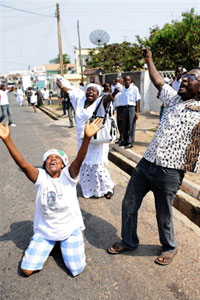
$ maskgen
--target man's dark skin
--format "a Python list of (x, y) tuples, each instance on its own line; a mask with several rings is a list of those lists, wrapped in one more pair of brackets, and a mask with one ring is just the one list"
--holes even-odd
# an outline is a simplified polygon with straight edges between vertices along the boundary
[[(181, 96), (182, 100), (185, 101), (192, 99), (198, 100), (199, 102), (200, 98), (200, 68), (195, 68), (197, 69), (193, 69), (186, 73), (186, 75), (195, 75), (195, 79), (193, 80), (192, 80), (188, 78), (187, 77), (182, 79), (181, 85), (177, 95)], [(152, 59), (152, 55), (151, 51), (147, 49), (142, 50), (146, 52), (146, 56), (145, 61), (148, 66), (149, 70), (149, 74), (152, 81), (155, 87), (160, 91), (165, 82), (164, 81), (163, 77), (158, 73), (157, 69), (156, 69)]]
[(183, 67), (181, 66), (177, 67), (175, 70), (175, 75), (178, 82), (182, 76), (183, 72)]

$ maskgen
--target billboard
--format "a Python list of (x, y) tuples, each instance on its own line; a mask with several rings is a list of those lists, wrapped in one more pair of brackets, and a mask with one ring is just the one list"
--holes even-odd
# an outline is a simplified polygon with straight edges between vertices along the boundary
[(34, 74), (37, 75), (45, 75), (46, 74), (46, 70), (45, 66), (35, 66), (34, 69)]

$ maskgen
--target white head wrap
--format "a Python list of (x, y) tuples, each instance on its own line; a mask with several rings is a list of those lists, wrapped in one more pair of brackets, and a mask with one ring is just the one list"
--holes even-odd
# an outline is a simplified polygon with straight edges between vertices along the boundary
[(64, 151), (57, 149), (51, 149), (47, 151), (46, 151), (43, 156), (42, 161), (44, 163), (49, 155), (54, 154), (59, 156), (62, 160), (64, 165), (66, 166), (68, 163), (68, 157)]
[(102, 91), (102, 87), (99, 85), (94, 83), (90, 83), (86, 86), (85, 91), (86, 92), (89, 87), (93, 87), (97, 89), (99, 93), (99, 97), (101, 95)]

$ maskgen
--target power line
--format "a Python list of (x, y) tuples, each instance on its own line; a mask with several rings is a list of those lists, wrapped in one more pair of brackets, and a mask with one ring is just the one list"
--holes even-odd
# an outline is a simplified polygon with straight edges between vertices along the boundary
[(47, 17), (54, 18), (54, 16), (41, 14), (32, 12), (30, 11), (25, 10), (12, 7), (4, 5), (1, 5), (0, 3), (0, 6), (11, 9), (15, 10), (20, 11), (31, 14), (36, 15)]

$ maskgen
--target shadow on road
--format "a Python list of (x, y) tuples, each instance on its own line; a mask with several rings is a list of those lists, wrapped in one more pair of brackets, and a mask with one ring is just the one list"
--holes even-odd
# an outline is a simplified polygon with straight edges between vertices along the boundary
[[(117, 232), (116, 228), (111, 224), (103, 219), (91, 214), (90, 213), (83, 210), (82, 209), (82, 214), (83, 216), (86, 229), (85, 228), (84, 235), (85, 237), (90, 244), (98, 248), (105, 250), (110, 246), (117, 241), (120, 241), (120, 239), (116, 232)], [(137, 249), (128, 251), (121, 254), (120, 255), (143, 256), (154, 256), (160, 254), (160, 249), (162, 248), (158, 245), (145, 245), (141, 244)]]
[(33, 234), (33, 222), (28, 220), (26, 221), (16, 222), (12, 223), (10, 227), (10, 231), (1, 236), (0, 237), (0, 242), (3, 241), (13, 241), (17, 247), (23, 250), (25, 250), (28, 246), (30, 239)]

